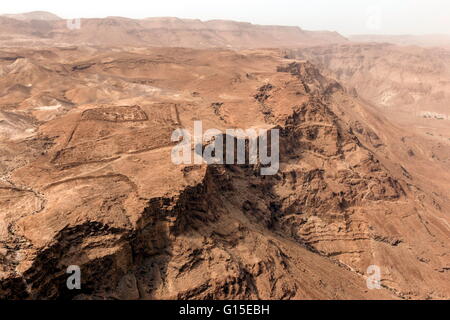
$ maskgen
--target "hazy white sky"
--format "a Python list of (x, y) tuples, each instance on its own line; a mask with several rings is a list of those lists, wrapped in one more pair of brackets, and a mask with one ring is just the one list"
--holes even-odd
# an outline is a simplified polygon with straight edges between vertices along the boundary
[(263, 24), (291, 25), (298, 26), (310, 30), (332, 30), (337, 31), (345, 35), (363, 33), (400, 34), (450, 33), (450, 0), (290, 0), (224, 0), (220, 1), (204, 0), (160, 0), (156, 1), (142, 0), (37, 0), (1, 0), (0, 13), (19, 13), (40, 10), (52, 12), (64, 18), (119, 16), (138, 18), (164, 16), (174, 16), (182, 18), (197, 18), (202, 20), (217, 19), (228, 19)]

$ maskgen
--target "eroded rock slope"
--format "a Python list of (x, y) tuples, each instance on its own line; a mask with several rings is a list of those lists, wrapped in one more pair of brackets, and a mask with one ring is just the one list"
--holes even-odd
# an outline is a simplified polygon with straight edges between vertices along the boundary
[[(286, 59), (276, 50), (243, 51), (171, 49), (130, 49), (119, 52), (85, 47), (81, 48), (3, 52), (0, 66), (7, 89), (1, 97), (3, 114), (24, 120), (2, 122), (2, 158), (0, 196), (1, 213), (0, 232), (0, 296), (4, 298), (145, 299), (346, 299), (449, 298), (449, 201), (441, 186), (422, 179), (419, 164), (425, 164), (445, 178), (447, 174), (443, 167), (417, 152), (413, 161), (406, 158), (409, 150), (427, 150), (427, 141), (422, 138), (402, 139), (408, 133), (392, 124), (363, 101), (351, 95), (337, 82), (323, 76), (315, 66), (306, 61)], [(203, 128), (276, 128), (280, 130), (280, 170), (273, 176), (261, 176), (259, 165), (176, 165), (171, 161), (172, 131), (181, 127), (191, 130), (195, 120), (203, 120)], [(82, 272), (82, 290), (68, 290), (66, 269), (69, 265), (79, 265)], [(372, 264), (381, 268), (381, 289), (371, 291), (366, 284), (366, 270)], [(29, 128), (27, 136), (19, 134), (24, 129), (11, 128), (11, 124)]]

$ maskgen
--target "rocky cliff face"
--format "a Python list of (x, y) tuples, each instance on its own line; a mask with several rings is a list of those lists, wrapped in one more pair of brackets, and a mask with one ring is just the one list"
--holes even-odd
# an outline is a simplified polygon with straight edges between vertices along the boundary
[[(440, 186), (422, 178), (419, 163), (444, 177), (448, 174), (439, 163), (432, 162), (419, 151), (428, 150), (428, 140), (403, 138), (409, 134), (391, 123), (363, 101), (349, 94), (338, 82), (322, 75), (314, 65), (306, 61), (283, 59), (277, 50), (235, 52), (220, 50), (159, 49), (118, 52), (89, 48), (44, 51), (4, 52), (1, 68), (10, 87), (26, 78), (30, 85), (19, 100), (13, 93), (4, 95), (3, 113), (22, 117), (30, 129), (27, 138), (6, 130), (2, 141), (2, 184), (0, 188), (1, 222), (0, 227), (0, 296), (4, 298), (145, 299), (340, 299), (449, 298), (448, 197)], [(203, 120), (203, 128), (276, 128), (280, 130), (280, 170), (274, 176), (261, 176), (260, 165), (175, 165), (171, 160), (171, 132), (179, 127), (191, 130), (195, 120)], [(70, 265), (81, 267), (82, 290), (68, 290), (66, 269)], [(381, 289), (371, 290), (366, 286), (367, 269), (372, 264), (381, 269)], [(18, 62), (26, 72), (9, 72)], [(45, 100), (56, 102), (43, 109)], [(407, 158), (410, 150), (415, 153), (414, 159)]]
[[(286, 50), (286, 56), (310, 60), (326, 75), (335, 79), (345, 86), (349, 94), (358, 97), (375, 106), (377, 110), (392, 122), (404, 128), (408, 128), (409, 132), (429, 140), (430, 147), (424, 152), (431, 162), (439, 162), (444, 166), (448, 166), (450, 158), (450, 139), (448, 103), (450, 94), (449, 79), (450, 72), (449, 68), (450, 56), (448, 50), (441, 48), (432, 48), (404, 47), (387, 44), (373, 44), (360, 44), (324, 46), (294, 50)], [(436, 179), (437, 184), (446, 184), (441, 178), (428, 171), (426, 167), (422, 166), (421, 171), (430, 178)], [(414, 151), (410, 151), (409, 159), (414, 157)]]
[(450, 54), (448, 50), (441, 48), (404, 47), (387, 44), (373, 43), (369, 44), (357, 44), (324, 46), (286, 51), (288, 56), (309, 60), (316, 64), (324, 73), (336, 79), (342, 83), (355, 94), (380, 107), (386, 113), (391, 112), (393, 120), (402, 124), (416, 122), (425, 116), (427, 111), (430, 115), (442, 115), (441, 119), (447, 117), (450, 84), (448, 80), (450, 72), (449, 66)]

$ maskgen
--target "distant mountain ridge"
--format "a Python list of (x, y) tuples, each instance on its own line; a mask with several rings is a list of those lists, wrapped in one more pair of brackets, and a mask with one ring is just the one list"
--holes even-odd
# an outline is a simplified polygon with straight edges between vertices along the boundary
[(411, 46), (410, 45), (426, 47), (450, 47), (450, 34), (438, 34), (416, 35), (380, 35), (372, 34), (374, 35), (367, 34), (369, 35), (353, 35), (349, 36), (349, 40), (357, 42), (368, 42), (389, 43), (399, 45)]
[(304, 30), (299, 27), (289, 26), (258, 25), (245, 22), (239, 22), (227, 20), (215, 20), (203, 21), (196, 19), (181, 19), (172, 17), (148, 18), (139, 20), (121, 17), (113, 17), (81, 19), (80, 28), (68, 28), (66, 21), (51, 13), (43, 12), (33, 12), (21, 14), (0, 16), (0, 44), (9, 46), (22, 45), (28, 42), (35, 44), (45, 44), (104, 45), (113, 45), (181, 47), (206, 48), (218, 47), (241, 48), (288, 47), (311, 46), (347, 42), (348, 40), (337, 32)]
[(1, 16), (11, 18), (13, 19), (26, 21), (33, 20), (38, 20), (53, 21), (62, 20), (62, 18), (52, 13), (43, 11), (35, 11), (31, 12), (18, 14), (8, 14), (0, 15), (1, 18)]

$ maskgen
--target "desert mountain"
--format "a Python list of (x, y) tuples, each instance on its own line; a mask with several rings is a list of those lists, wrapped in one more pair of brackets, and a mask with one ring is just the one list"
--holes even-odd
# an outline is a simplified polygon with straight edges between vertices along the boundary
[(33, 20), (54, 21), (61, 20), (63, 19), (54, 14), (49, 12), (41, 11), (33, 11), (35, 12), (31, 12), (19, 14), (6, 14), (0, 15), (0, 17), (5, 17), (14, 19), (18, 20), (29, 21)]
[[(36, 12), (0, 16), (0, 237), (0, 298), (26, 299), (449, 299), (450, 234), (450, 138), (448, 102), (450, 98), (450, 53), (441, 38), (358, 36), (353, 43), (334, 32), (307, 31), (297, 27), (266, 26), (234, 21), (167, 18), (132, 19), (113, 17), (68, 22), (50, 13)], [(181, 128), (193, 132), (195, 121), (202, 121), (203, 131), (214, 128), (223, 132), (227, 129), (279, 130), (279, 168), (274, 175), (262, 175), (263, 162), (239, 164), (175, 163), (173, 159), (173, 132)], [(82, 290), (67, 290), (67, 267), (80, 266)], [(371, 267), (380, 269), (380, 288), (369, 288), (367, 282)], [(226, 134), (190, 147), (195, 155), (209, 148)], [(439, 42), (440, 48), (425, 47)]]
[(257, 48), (266, 47), (305, 46), (345, 42), (348, 40), (335, 32), (321, 31), (306, 31), (298, 27), (254, 25), (250, 23), (222, 20), (200, 21), (202, 20), (170, 18), (150, 18), (139, 20), (117, 17), (109, 17), (101, 19), (81, 19), (80, 27), (68, 27), (67, 22), (49, 13), (38, 12), (20, 15), (10, 15), (0, 16), (0, 44), (4, 46), (15, 46), (27, 44), (54, 45), (83, 45), (118, 46), (128, 45), (135, 46), (192, 47), (197, 48), (223, 47), (236, 48)]
[(353, 35), (349, 37), (349, 40), (356, 42), (367, 42), (388, 43), (400, 45), (411, 46), (436, 47), (445, 47), (450, 48), (450, 35), (446, 34), (429, 34), (425, 35)]
[[(376, 105), (369, 103), (307, 61), (292, 57), (279, 50), (201, 50), (174, 48), (111, 49), (66, 47), (47, 49), (3, 49), (0, 56), (2, 121), (0, 207), (0, 297), (5, 298), (42, 298), (239, 299), (371, 299), (450, 298), (448, 275), (450, 264), (448, 237), (450, 226), (448, 184), (450, 177), (448, 166), (429, 157), (435, 142), (399, 126), (383, 115)], [(202, 120), (204, 128), (275, 128), (280, 130), (280, 169), (274, 176), (261, 176), (260, 164), (228, 165), (176, 165), (171, 160), (171, 133), (178, 128), (192, 129), (195, 120)], [(83, 285), (81, 291), (69, 291), (66, 286), (66, 268), (76, 264), (82, 269)], [(366, 284), (367, 268), (374, 265), (381, 269), (381, 289), (369, 290)]]
[(379, 111), (403, 127), (408, 127), (424, 135), (430, 136), (443, 145), (448, 145), (450, 138), (449, 122), (450, 118), (449, 110), (450, 92), (450, 51), (442, 48), (423, 48), (412, 46), (398, 46), (390, 44), (354, 44), (323, 46), (288, 51), (286, 55), (302, 59), (307, 59), (312, 62), (325, 74), (337, 80), (347, 88), (367, 101), (377, 106)]

